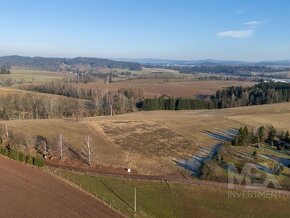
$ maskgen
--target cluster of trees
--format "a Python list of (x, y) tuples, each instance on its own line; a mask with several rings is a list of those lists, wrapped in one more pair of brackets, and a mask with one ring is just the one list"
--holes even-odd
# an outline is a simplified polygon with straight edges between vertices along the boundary
[(10, 67), (6, 66), (2, 66), (0, 69), (0, 74), (11, 74), (10, 69)]
[(18, 93), (14, 94), (4, 95), (0, 96), (0, 119), (4, 120), (25, 119), (47, 119), (61, 117), (76, 117), (89, 115), (89, 111), (86, 107), (85, 102), (75, 99), (42, 95), (32, 94), (29, 93), (25, 94)]
[(169, 98), (163, 96), (159, 98), (150, 99), (146, 99), (139, 104), (140, 108), (144, 110), (184, 110), (207, 109), (215, 109), (236, 107), (245, 106), (286, 102), (290, 100), (290, 83), (272, 82), (263, 82), (250, 87), (244, 87), (240, 86), (234, 87), (229, 87), (224, 89), (220, 91), (217, 91), (215, 95), (209, 96), (203, 99), (193, 98)]
[(137, 110), (136, 103), (141, 101), (143, 98), (143, 91), (139, 89), (121, 89), (116, 92), (110, 92), (107, 90), (94, 90), (93, 92), (85, 91), (75, 92), (75, 89), (70, 89), (62, 90), (61, 89), (51, 89), (53, 92), (58, 91), (71, 96), (83, 97), (91, 100), (86, 100), (75, 98), (70, 98), (36, 94), (26, 93), (27, 94), (18, 93), (0, 96), (0, 119), (4, 120), (25, 119), (47, 119), (65, 117), (75, 117), (77, 120), (83, 117), (105, 115), (111, 115), (135, 111)]
[(278, 138), (279, 141), (290, 142), (290, 138), (289, 131), (283, 132), (278, 133), (276, 129), (272, 126), (268, 127), (261, 126), (255, 130), (254, 129), (248, 130), (250, 129), (246, 126), (244, 127), (239, 129), (238, 133), (234, 138), (232, 142), (232, 145), (237, 146), (244, 146), (253, 144), (268, 143), (272, 146), (274, 145), (274, 140)]
[(83, 108), (83, 112), (84, 111), (88, 110), (90, 115), (106, 115), (123, 113), (130, 112), (138, 110), (137, 106), (138, 102), (144, 101), (144, 96), (143, 90), (138, 88), (124, 88), (117, 91), (102, 90), (95, 88), (80, 88), (75, 84), (58, 81), (54, 81), (49, 83), (37, 85), (32, 85), (26, 88), (26, 89), (39, 92), (65, 96), (70, 98), (90, 100), (84, 105), (87, 107)]

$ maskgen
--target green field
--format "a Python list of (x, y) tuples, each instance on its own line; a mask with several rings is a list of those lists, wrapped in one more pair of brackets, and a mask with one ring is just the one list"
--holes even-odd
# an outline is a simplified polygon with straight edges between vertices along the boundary
[[(130, 180), (108, 177), (95, 176), (79, 174), (61, 170), (52, 170), (57, 174), (96, 196), (100, 199), (104, 201), (109, 205), (130, 217), (234, 217), (288, 217), (290, 213), (289, 204), (290, 200), (283, 196), (268, 198), (257, 196), (253, 198), (233, 198), (228, 196), (228, 191), (225, 189), (206, 186), (201, 186), (181, 184), (171, 184), (163, 182), (155, 182)], [(137, 213), (134, 212), (134, 190), (135, 186), (137, 191)]]

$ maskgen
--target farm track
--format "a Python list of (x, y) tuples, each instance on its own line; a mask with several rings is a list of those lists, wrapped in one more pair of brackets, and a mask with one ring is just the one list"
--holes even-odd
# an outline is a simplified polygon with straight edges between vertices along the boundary
[(83, 217), (121, 217), (123, 216), (109, 208), (101, 202), (91, 196), (56, 178), (43, 171), (33, 167), (29, 167), (21, 163), (0, 156), (0, 170), (1, 174), (0, 181), (0, 217), (27, 217), (31, 218), (36, 217), (47, 217), (51, 218), (56, 217)]

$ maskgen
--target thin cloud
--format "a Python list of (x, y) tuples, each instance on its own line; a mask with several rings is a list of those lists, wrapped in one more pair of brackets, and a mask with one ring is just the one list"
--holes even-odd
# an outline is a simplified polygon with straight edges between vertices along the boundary
[(265, 21), (253, 20), (254, 21), (249, 21), (244, 23), (244, 25), (251, 26), (255, 26), (260, 25), (265, 23)]
[(249, 38), (253, 36), (254, 30), (229, 30), (231, 31), (226, 31), (217, 33), (217, 36), (220, 38)]

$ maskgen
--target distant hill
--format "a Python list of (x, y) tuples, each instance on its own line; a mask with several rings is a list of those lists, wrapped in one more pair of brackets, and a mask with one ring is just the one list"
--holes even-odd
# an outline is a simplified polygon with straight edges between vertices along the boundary
[(13, 67), (23, 67), (30, 68), (47, 70), (56, 71), (65, 70), (69, 70), (73, 68), (80, 68), (89, 70), (93, 69), (104, 68), (117, 68), (135, 70), (141, 70), (141, 64), (127, 61), (119, 61), (106, 59), (92, 58), (85, 57), (67, 58), (58, 58), (36, 57), (28, 57), (13, 55), (15, 56), (4, 56), (0, 57), (0, 65), (7, 65)]
[(158, 66), (167, 66), (165, 65), (174, 66), (189, 66), (194, 65), (215, 66), (219, 65), (240, 66), (275, 66), (280, 67), (278, 66), (285, 67), (289, 67), (290, 65), (290, 60), (265, 61), (256, 62), (244, 61), (239, 61), (219, 60), (212, 59), (194, 60), (182, 60), (162, 59), (145, 58), (135, 59), (128, 59), (122, 58), (124, 59), (116, 59), (114, 60), (127, 61), (131, 61), (143, 64)]

